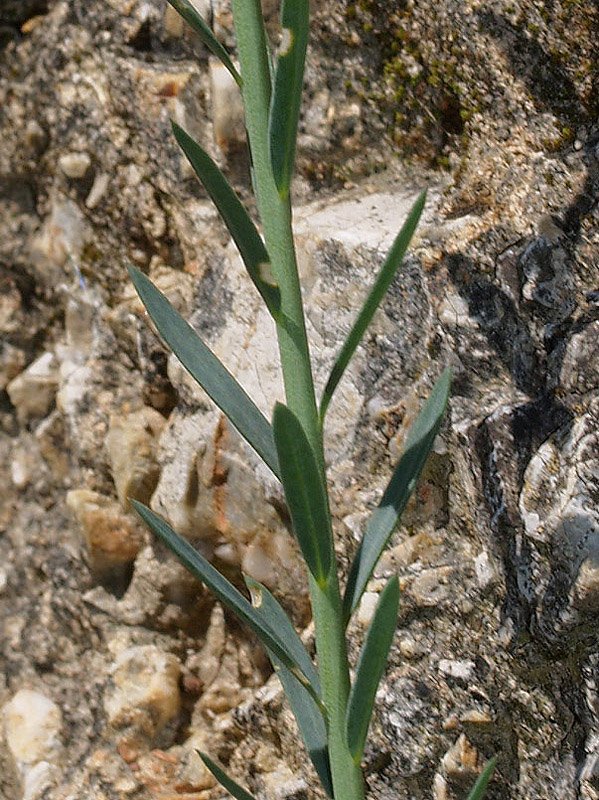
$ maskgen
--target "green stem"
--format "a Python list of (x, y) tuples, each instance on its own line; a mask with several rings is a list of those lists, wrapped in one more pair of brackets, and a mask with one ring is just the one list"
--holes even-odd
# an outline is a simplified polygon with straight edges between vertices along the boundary
[[(290, 198), (280, 199), (273, 176), (268, 143), (268, 119), (271, 91), (269, 57), (261, 12), (260, 0), (233, 0), (233, 12), (243, 85), (243, 95), (248, 135), (254, 173), (254, 183), (266, 245), (271, 261), (271, 270), (281, 292), (281, 311), (276, 320), (280, 354), (287, 404), (299, 420), (317, 456), (323, 477), (325, 473), (322, 437), (315, 397), (311, 365), (293, 236)], [(350, 681), (337, 566), (334, 562), (327, 585), (322, 590), (310, 576), (310, 591), (315, 622), (318, 663), (324, 703), (327, 712), (329, 752), (335, 798), (339, 800), (363, 800), (364, 792), (361, 769), (353, 761), (346, 742), (345, 719)]]
[(310, 591), (315, 628), (319, 672), (324, 703), (327, 710), (329, 755), (335, 797), (339, 800), (362, 800), (364, 796), (364, 786), (361, 766), (355, 763), (349, 751), (346, 738), (346, 714), (350, 685), (345, 634), (341, 611), (341, 600), (336, 572), (331, 577), (329, 584), (324, 590), (320, 589), (314, 580), (310, 577)]

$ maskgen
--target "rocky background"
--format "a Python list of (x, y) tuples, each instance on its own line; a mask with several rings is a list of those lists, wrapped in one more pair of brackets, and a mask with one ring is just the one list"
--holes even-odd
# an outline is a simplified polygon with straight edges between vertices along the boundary
[[(428, 205), (416, 240), (330, 411), (328, 453), (340, 562), (347, 566), (370, 509), (377, 502), (420, 404), (445, 365), (455, 368), (450, 411), (420, 486), (365, 597), (350, 636), (355, 655), (385, 576), (398, 573), (403, 591), (397, 637), (380, 693), (365, 766), (372, 799), (462, 799), (487, 757), (499, 754), (489, 799), (599, 798), (599, 440), (599, 288), (597, 274), (599, 246), (599, 10), (591, 0), (414, 3), (403, 0), (315, 1), (296, 180), (297, 237), (319, 387), (366, 288), (419, 189), (429, 186)], [(217, 800), (222, 794), (193, 751), (205, 748), (262, 799), (310, 800), (320, 797), (280, 690), (259, 647), (144, 530), (127, 508), (127, 496), (148, 502), (236, 581), (247, 571), (273, 588), (311, 645), (310, 609), (279, 489), (154, 335), (125, 275), (128, 261), (148, 272), (268, 412), (281, 390), (270, 326), (214, 209), (178, 151), (168, 125), (173, 117), (212, 151), (251, 207), (239, 103), (224, 73), (161, 0), (2, 0), (0, 18), (0, 798), (35, 800)], [(196, 0), (222, 42), (235, 48), (230, 9), (224, 0)], [(270, 34), (276, 40), (276, 2), (263, 3)]]

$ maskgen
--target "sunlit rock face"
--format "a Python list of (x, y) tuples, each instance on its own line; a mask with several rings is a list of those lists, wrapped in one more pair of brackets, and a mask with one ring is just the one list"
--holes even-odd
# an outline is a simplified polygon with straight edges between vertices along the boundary
[[(551, 4), (441, 3), (329, 2), (315, 2), (299, 136), (294, 221), (317, 394), (390, 245), (421, 188), (429, 187), (427, 205), (410, 251), (332, 401), (324, 434), (339, 565), (344, 575), (425, 398), (445, 365), (454, 369), (448, 414), (423, 475), (349, 629), (352, 667), (386, 578), (398, 574), (402, 592), (396, 639), (379, 693), (364, 763), (373, 800), (460, 800), (489, 756), (500, 755), (490, 799), (598, 798), (599, 540), (598, 499), (599, 289), (597, 284), (599, 139), (594, 88), (596, 11), (592, 2)], [(305, 577), (280, 486), (155, 333), (125, 273), (128, 262), (144, 271), (205, 340), (268, 417), (283, 391), (273, 326), (216, 211), (171, 136), (172, 118), (208, 149), (254, 214), (239, 97), (198, 40), (159, 0), (3, 3), (0, 9), (0, 517), (0, 790), (10, 800), (96, 800), (101, 796), (221, 798), (194, 750), (207, 750), (259, 797), (320, 799), (289, 708), (261, 648), (132, 516), (130, 498), (147, 503), (243, 590), (243, 573), (260, 580), (280, 599), (313, 653), (313, 632)], [(192, 1), (226, 48), (235, 44), (228, 0)], [(278, 44), (276, 2), (263, 2), (269, 37)]]

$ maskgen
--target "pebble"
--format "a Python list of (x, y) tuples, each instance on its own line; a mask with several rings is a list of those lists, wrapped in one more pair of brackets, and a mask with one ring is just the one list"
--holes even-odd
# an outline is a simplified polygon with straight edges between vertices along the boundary
[(461, 779), (469, 777), (477, 773), (478, 754), (476, 749), (468, 740), (464, 734), (461, 734), (456, 742), (446, 753), (442, 759), (442, 763), (448, 778), (453, 779)]
[(54, 354), (50, 352), (46, 352), (31, 364), (7, 385), (6, 389), (11, 402), (16, 409), (19, 421), (23, 424), (35, 418), (44, 417), (50, 410), (55, 400), (58, 383), (58, 372)]
[(73, 511), (80, 526), (87, 548), (91, 571), (101, 573), (108, 572), (117, 567), (129, 564), (134, 560), (143, 543), (143, 536), (137, 521), (124, 514), (119, 504), (108, 497), (87, 489), (77, 489), (69, 491), (66, 498), (68, 507)]
[(379, 594), (375, 592), (366, 591), (362, 596), (358, 607), (357, 620), (364, 628), (368, 627), (374, 615), (379, 598)]
[(410, 586), (410, 592), (416, 605), (424, 607), (433, 607), (448, 599), (450, 592), (450, 577), (454, 571), (452, 567), (447, 566), (445, 567), (436, 567), (424, 571), (414, 579)]
[(22, 449), (18, 449), (14, 454), (11, 461), (11, 479), (14, 486), (19, 490), (24, 490), (29, 484), (31, 480), (32, 470), (33, 465), (27, 452)]
[(575, 581), (573, 593), (573, 603), (574, 607), (581, 611), (589, 613), (596, 613), (599, 609), (599, 565), (596, 559), (591, 556), (585, 559), (580, 567)]
[(91, 164), (90, 156), (84, 152), (70, 152), (59, 157), (58, 164), (63, 173), (70, 179), (80, 179), (85, 176)]
[(475, 573), (479, 587), (483, 591), (491, 587), (497, 580), (497, 574), (491, 562), (487, 551), (482, 551), (474, 560)]
[(110, 179), (108, 173), (100, 172), (95, 176), (94, 181), (85, 202), (86, 207), (91, 210), (97, 207), (106, 192), (108, 188)]
[(210, 65), (211, 95), (212, 117), (214, 133), (218, 146), (223, 154), (227, 155), (240, 149), (245, 141), (245, 125), (242, 98), (237, 84), (226, 67), (219, 61), (211, 58)]
[(2, 714), (6, 739), (11, 756), (22, 774), (32, 765), (47, 760), (54, 761), (61, 750), (60, 736), (62, 728), (62, 715), (58, 706), (50, 699), (39, 692), (28, 689), (22, 689), (3, 707)]
[(104, 704), (109, 724), (116, 728), (133, 728), (135, 733), (151, 740), (164, 729), (167, 724), (175, 719), (179, 713), (181, 701), (179, 686), (180, 663), (174, 655), (164, 652), (154, 645), (128, 647), (118, 655), (111, 669), (112, 685), (106, 692)]
[(473, 681), (475, 667), (474, 662), (467, 660), (458, 660), (440, 659), (438, 666), (439, 670), (444, 676), (453, 678), (469, 684)]
[(6, 570), (0, 567), (0, 595), (4, 594), (7, 588), (8, 584), (8, 578)]
[(4, 390), (11, 381), (22, 372), (26, 365), (26, 356), (24, 350), (6, 342), (0, 343), (0, 391)]
[(158, 482), (160, 471), (156, 458), (159, 436), (165, 424), (165, 418), (153, 408), (145, 407), (130, 414), (111, 416), (106, 446), (110, 462), (112, 475), (120, 502), (125, 507), (129, 507), (129, 497), (148, 504)]

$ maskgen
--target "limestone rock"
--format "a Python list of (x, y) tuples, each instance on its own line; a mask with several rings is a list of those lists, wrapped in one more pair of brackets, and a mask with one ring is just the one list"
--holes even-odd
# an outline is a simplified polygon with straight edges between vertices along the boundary
[(53, 353), (46, 352), (31, 364), (8, 384), (6, 388), (12, 404), (16, 407), (19, 420), (23, 422), (44, 416), (50, 411), (55, 400), (58, 383), (57, 365)]
[(124, 507), (128, 507), (128, 498), (133, 498), (147, 505), (158, 482), (160, 469), (156, 459), (156, 454), (159, 435), (165, 423), (164, 417), (152, 408), (144, 407), (138, 411), (125, 415), (111, 415), (106, 444), (111, 466), (112, 475), (120, 502)]
[(180, 671), (179, 660), (173, 655), (165, 652), (153, 645), (130, 647), (119, 654), (114, 663), (111, 671), (112, 687), (107, 689), (104, 704), (109, 724), (118, 729), (127, 728), (151, 743), (171, 723), (175, 721), (180, 709), (181, 698), (178, 684)]
[[(20, 780), (22, 788), (22, 800), (39, 800), (45, 791), (51, 788), (55, 783), (59, 773), (58, 764), (63, 754), (62, 735), (62, 715), (58, 706), (42, 693), (27, 689), (20, 689), (1, 710), (0, 715), (13, 767)], [(3, 776), (3, 781), (9, 776)]]
[(139, 524), (123, 512), (118, 503), (103, 495), (86, 489), (70, 490), (67, 495), (67, 503), (75, 515), (80, 526), (86, 546), (91, 570), (101, 575), (106, 575), (112, 570), (125, 567), (132, 563), (144, 542)]

